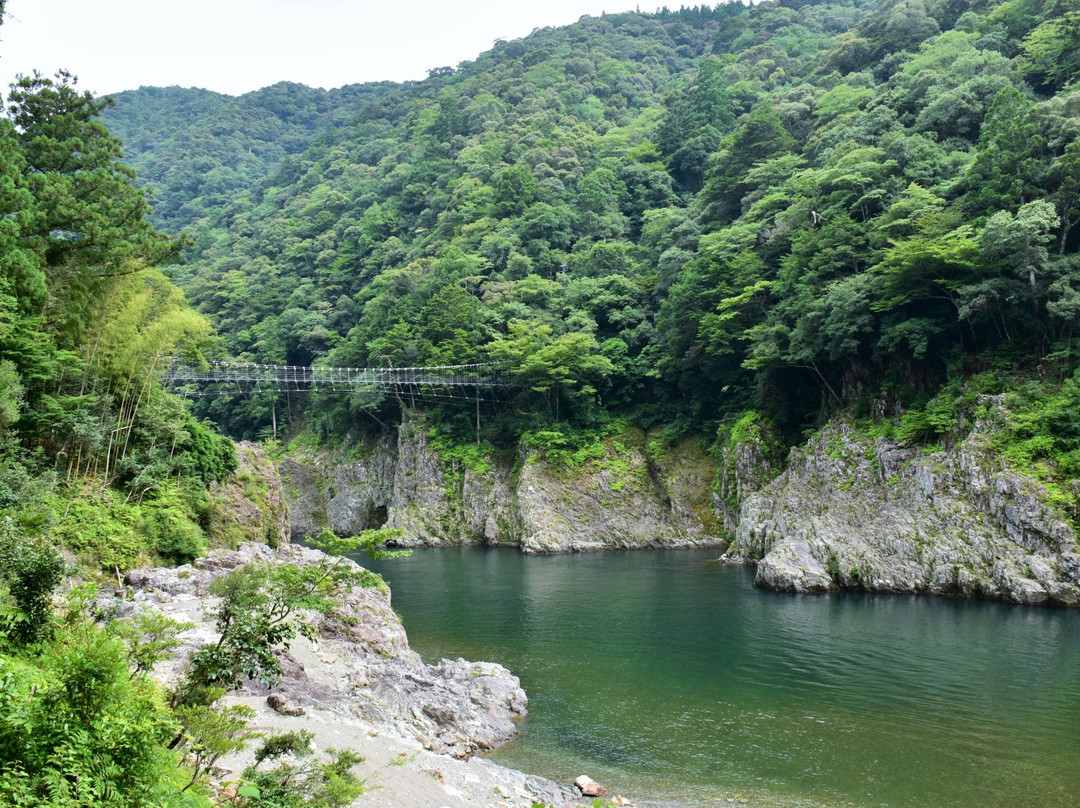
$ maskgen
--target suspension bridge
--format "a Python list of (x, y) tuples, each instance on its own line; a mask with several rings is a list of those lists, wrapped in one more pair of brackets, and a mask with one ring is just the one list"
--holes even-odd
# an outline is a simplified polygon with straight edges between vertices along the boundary
[(221, 361), (197, 361), (175, 358), (167, 365), (161, 380), (170, 387), (179, 388), (191, 385), (204, 392), (209, 388), (248, 391), (348, 391), (365, 388), (376, 388), (414, 395), (429, 391), (468, 391), (470, 399), (482, 391), (517, 386), (504, 367), (493, 363), (399, 368), (344, 368), (313, 366), (291, 366)]

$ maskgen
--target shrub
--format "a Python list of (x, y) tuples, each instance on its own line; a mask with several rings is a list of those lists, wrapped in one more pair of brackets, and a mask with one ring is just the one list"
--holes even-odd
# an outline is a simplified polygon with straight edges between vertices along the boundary
[(16, 642), (30, 644), (38, 640), (48, 623), (51, 613), (51, 593), (60, 582), (64, 565), (56, 550), (42, 538), (30, 538), (23, 535), (11, 517), (4, 516), (0, 518), (0, 577), (7, 589), (13, 608), (4, 613), (0, 610), (0, 619), (7, 623), (0, 630)]
[[(166, 747), (178, 728), (156, 685), (145, 676), (130, 674), (124, 644), (88, 618), (84, 611), (89, 597), (76, 595), (64, 619), (57, 622), (54, 636), (12, 655), (0, 655), (0, 804), (17, 808), (47, 805), (53, 808), (79, 808), (104, 805), (125, 808), (178, 804), (168, 796), (179, 794), (174, 782), (182, 777), (179, 760)], [(206, 805), (205, 801), (191, 800), (188, 805)]]

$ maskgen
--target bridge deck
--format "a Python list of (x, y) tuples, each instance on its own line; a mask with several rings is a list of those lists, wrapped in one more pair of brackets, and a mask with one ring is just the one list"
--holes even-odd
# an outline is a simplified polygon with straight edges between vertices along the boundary
[(310, 366), (288, 366), (215, 361), (197, 362), (174, 359), (161, 378), (169, 385), (227, 383), (300, 390), (334, 389), (368, 387), (403, 388), (437, 388), (460, 387), (489, 388), (514, 386), (510, 377), (495, 364), (480, 364), (403, 368), (341, 368)]

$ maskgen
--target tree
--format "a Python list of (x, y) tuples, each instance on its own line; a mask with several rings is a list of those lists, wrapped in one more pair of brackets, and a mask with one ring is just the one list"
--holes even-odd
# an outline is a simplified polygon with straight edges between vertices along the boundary
[(150, 210), (145, 192), (135, 189), (132, 171), (120, 163), (121, 148), (98, 118), (110, 101), (96, 99), (88, 92), (78, 92), (74, 76), (61, 71), (54, 81), (37, 74), (19, 79), (8, 95), (8, 110), (24, 162), (22, 170), (25, 186), (36, 202), (31, 231), (23, 233), (27, 246), (39, 256), (45, 267), (49, 296), (44, 313), (48, 325), (70, 346), (80, 337), (89, 317), (88, 304), (107, 287), (112, 279), (166, 262), (177, 255), (182, 241), (156, 232), (146, 220)]
[[(884, 351), (892, 351), (902, 346), (918, 359), (925, 357), (932, 343), (957, 326), (961, 304), (960, 289), (976, 281), (980, 270), (979, 243), (972, 227), (962, 226), (944, 234), (929, 232), (910, 238), (898, 240), (887, 249), (873, 270), (882, 280), (876, 289), (872, 309), (883, 314), (882, 336), (879, 344)], [(959, 342), (963, 344), (962, 332), (958, 332)]]
[(1026, 75), (1045, 87), (1058, 90), (1070, 83), (1080, 74), (1080, 11), (1073, 10), (1046, 20), (1027, 35), (1021, 45), (1021, 68)]
[(536, 200), (539, 183), (527, 165), (515, 164), (499, 171), (492, 178), (492, 185), (494, 189), (494, 213), (501, 218), (519, 215)]
[(996, 95), (983, 123), (975, 158), (965, 178), (967, 207), (974, 212), (987, 213), (996, 210), (1014, 210), (1036, 196), (1043, 169), (1040, 159), (1044, 141), (1038, 131), (1034, 106), (1014, 87), (1008, 86)]
[(1051, 168), (1051, 175), (1057, 183), (1057, 187), (1052, 197), (1056, 205), (1061, 227), (1061, 234), (1058, 253), (1065, 254), (1072, 228), (1080, 222), (1080, 140), (1073, 140), (1066, 147), (1063, 155), (1056, 159)]
[(928, 13), (923, 0), (888, 0), (875, 8), (856, 28), (859, 37), (866, 39), (869, 61), (876, 61), (889, 54), (915, 48), (923, 41), (941, 32), (938, 24)]
[(1059, 225), (1059, 219), (1052, 204), (1041, 200), (1023, 205), (1015, 215), (1003, 210), (991, 216), (983, 230), (980, 239), (980, 254), (987, 264), (998, 267), (1026, 282), (1036, 311), (1038, 310), (1040, 296), (1045, 294), (1045, 288), (1040, 295), (1038, 282), (1048, 269), (1049, 261), (1047, 246), (1053, 239), (1053, 229)]
[(437, 291), (420, 312), (417, 334), (421, 341), (418, 348), (418, 358), (421, 363), (437, 365), (467, 364), (479, 360), (478, 347), (485, 339), (485, 330), (482, 325), (478, 301), (458, 284), (449, 284)]
[(731, 129), (735, 122), (734, 106), (725, 89), (722, 73), (725, 62), (717, 58), (707, 57), (699, 63), (698, 68), (688, 87), (681, 92), (673, 92), (664, 100), (665, 112), (657, 131), (656, 141), (661, 153), (666, 159), (669, 170), (678, 187), (695, 191), (700, 187), (708, 155), (715, 150), (723, 134)]
[(763, 103), (756, 107), (730, 136), (724, 139), (712, 160), (705, 178), (705, 185), (695, 203), (701, 208), (701, 222), (722, 223), (737, 217), (742, 196), (747, 189), (739, 183), (745, 174), (756, 165), (776, 156), (795, 151), (796, 142), (783, 126), (782, 120), (769, 103)]
[(556, 421), (560, 418), (560, 397), (565, 391), (575, 397), (589, 398), (597, 392), (597, 384), (615, 370), (611, 361), (600, 352), (600, 346), (590, 333), (572, 332), (553, 338), (551, 326), (518, 321), (508, 323), (509, 335), (488, 345), (489, 354), (495, 359), (511, 364), (513, 374), (536, 392), (542, 393), (552, 408)]

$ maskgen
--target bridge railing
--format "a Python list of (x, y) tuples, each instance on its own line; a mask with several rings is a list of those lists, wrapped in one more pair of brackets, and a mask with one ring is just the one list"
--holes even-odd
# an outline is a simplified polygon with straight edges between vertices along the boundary
[(386, 388), (509, 387), (515, 384), (502, 366), (492, 363), (400, 368), (348, 368), (313, 366), (290, 366), (218, 361), (192, 361), (177, 358), (167, 365), (161, 379), (170, 385), (229, 383), (295, 389), (382, 387)]

